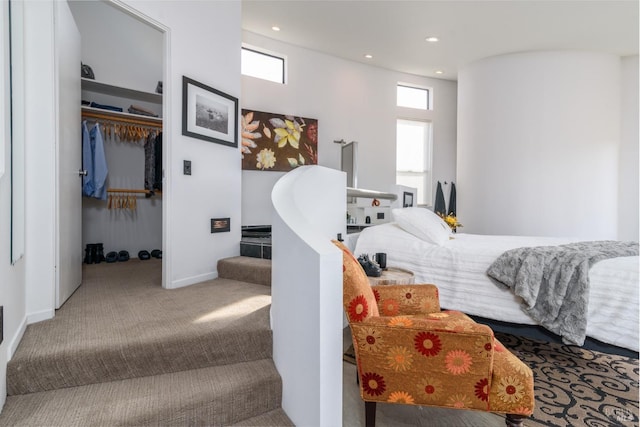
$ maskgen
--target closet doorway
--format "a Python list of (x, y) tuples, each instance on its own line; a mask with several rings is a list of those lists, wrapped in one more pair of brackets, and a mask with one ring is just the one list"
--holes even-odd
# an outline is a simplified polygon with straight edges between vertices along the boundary
[[(77, 142), (76, 148), (83, 157), (83, 169), (89, 174), (81, 179), (83, 188), (81, 222), (81, 263), (106, 263), (107, 256), (116, 262), (134, 262), (142, 253), (141, 260), (148, 254), (161, 266), (163, 273), (162, 286), (165, 282), (163, 202), (164, 167), (163, 148), (168, 142), (163, 137), (163, 107), (162, 82), (165, 75), (165, 31), (132, 10), (112, 1), (68, 1), (68, 7), (80, 35), (80, 55), (83, 66), (80, 80), (82, 109), (74, 129), (81, 129), (89, 138)], [(62, 258), (65, 250), (62, 246), (63, 212), (60, 207), (58, 249)], [(63, 271), (55, 293), (61, 294)], [(59, 151), (61, 156), (64, 142), (61, 138)], [(59, 187), (59, 201), (65, 188)], [(65, 300), (56, 300), (57, 309)]]

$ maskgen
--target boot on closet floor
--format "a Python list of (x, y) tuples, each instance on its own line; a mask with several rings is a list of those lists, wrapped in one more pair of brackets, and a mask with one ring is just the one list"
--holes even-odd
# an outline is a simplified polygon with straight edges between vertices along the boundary
[(100, 263), (105, 260), (104, 252), (103, 247), (103, 243), (97, 243), (96, 245), (95, 243), (96, 249), (95, 263)]
[(87, 244), (85, 250), (85, 254), (84, 263), (87, 264), (93, 264), (95, 261), (95, 244)]

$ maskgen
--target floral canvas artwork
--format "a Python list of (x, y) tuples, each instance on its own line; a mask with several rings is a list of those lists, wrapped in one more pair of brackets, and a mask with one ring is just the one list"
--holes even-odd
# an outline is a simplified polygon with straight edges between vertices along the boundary
[(297, 167), (307, 165), (314, 165), (318, 163), (318, 120), (314, 119), (242, 109), (242, 170), (289, 171)]

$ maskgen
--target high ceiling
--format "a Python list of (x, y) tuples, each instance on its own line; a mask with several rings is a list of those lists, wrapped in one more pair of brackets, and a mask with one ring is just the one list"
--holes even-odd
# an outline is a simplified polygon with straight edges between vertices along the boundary
[[(637, 0), (586, 0), (544, 0), (460, 1), (454, 0), (430, 1), (332, 1), (326, 0), (310, 1), (242, 0), (243, 29), (267, 37), (339, 57), (411, 74), (455, 80), (460, 67), (482, 58), (509, 53), (540, 50), (571, 49), (608, 52), (623, 56), (638, 54), (639, 36), (638, 32), (639, 10)], [(425, 41), (430, 36), (438, 37), (439, 41), (434, 43)], [(280, 31), (271, 30), (274, 25), (280, 27)], [(366, 59), (364, 54), (370, 54), (374, 58)]]

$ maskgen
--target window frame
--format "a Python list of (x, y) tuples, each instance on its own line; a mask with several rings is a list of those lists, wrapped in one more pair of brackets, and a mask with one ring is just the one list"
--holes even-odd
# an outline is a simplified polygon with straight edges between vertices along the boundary
[[(395, 172), (397, 185), (405, 185), (398, 183), (398, 175), (411, 176), (423, 176), (424, 181), (423, 198), (423, 203), (418, 202), (420, 190), (417, 187), (417, 197), (415, 201), (415, 206), (432, 206), (433, 192), (433, 121), (428, 119), (422, 119), (403, 117), (396, 117), (396, 159)], [(408, 122), (421, 123), (426, 125), (426, 138), (422, 143), (426, 145), (425, 149), (424, 170), (419, 172), (408, 170), (402, 170), (398, 169), (398, 157), (397, 159), (399, 141), (397, 137), (397, 131), (399, 122)]]
[(277, 81), (256, 76), (242, 73), (242, 64), (241, 67), (241, 75), (255, 78), (279, 84), (287, 84), (287, 59), (286, 55), (281, 54), (257, 47), (246, 44), (243, 43), (241, 47), (241, 55), (243, 50), (264, 56), (281, 60), (282, 63), (281, 78), (282, 81)]
[[(413, 110), (422, 111), (431, 111), (433, 108), (433, 99), (432, 88), (419, 85), (401, 82), (396, 82), (396, 107), (401, 108), (405, 108)], [(423, 91), (427, 92), (426, 93), (426, 108), (410, 107), (411, 106), (398, 105), (398, 100), (397, 93), (399, 87)]]

